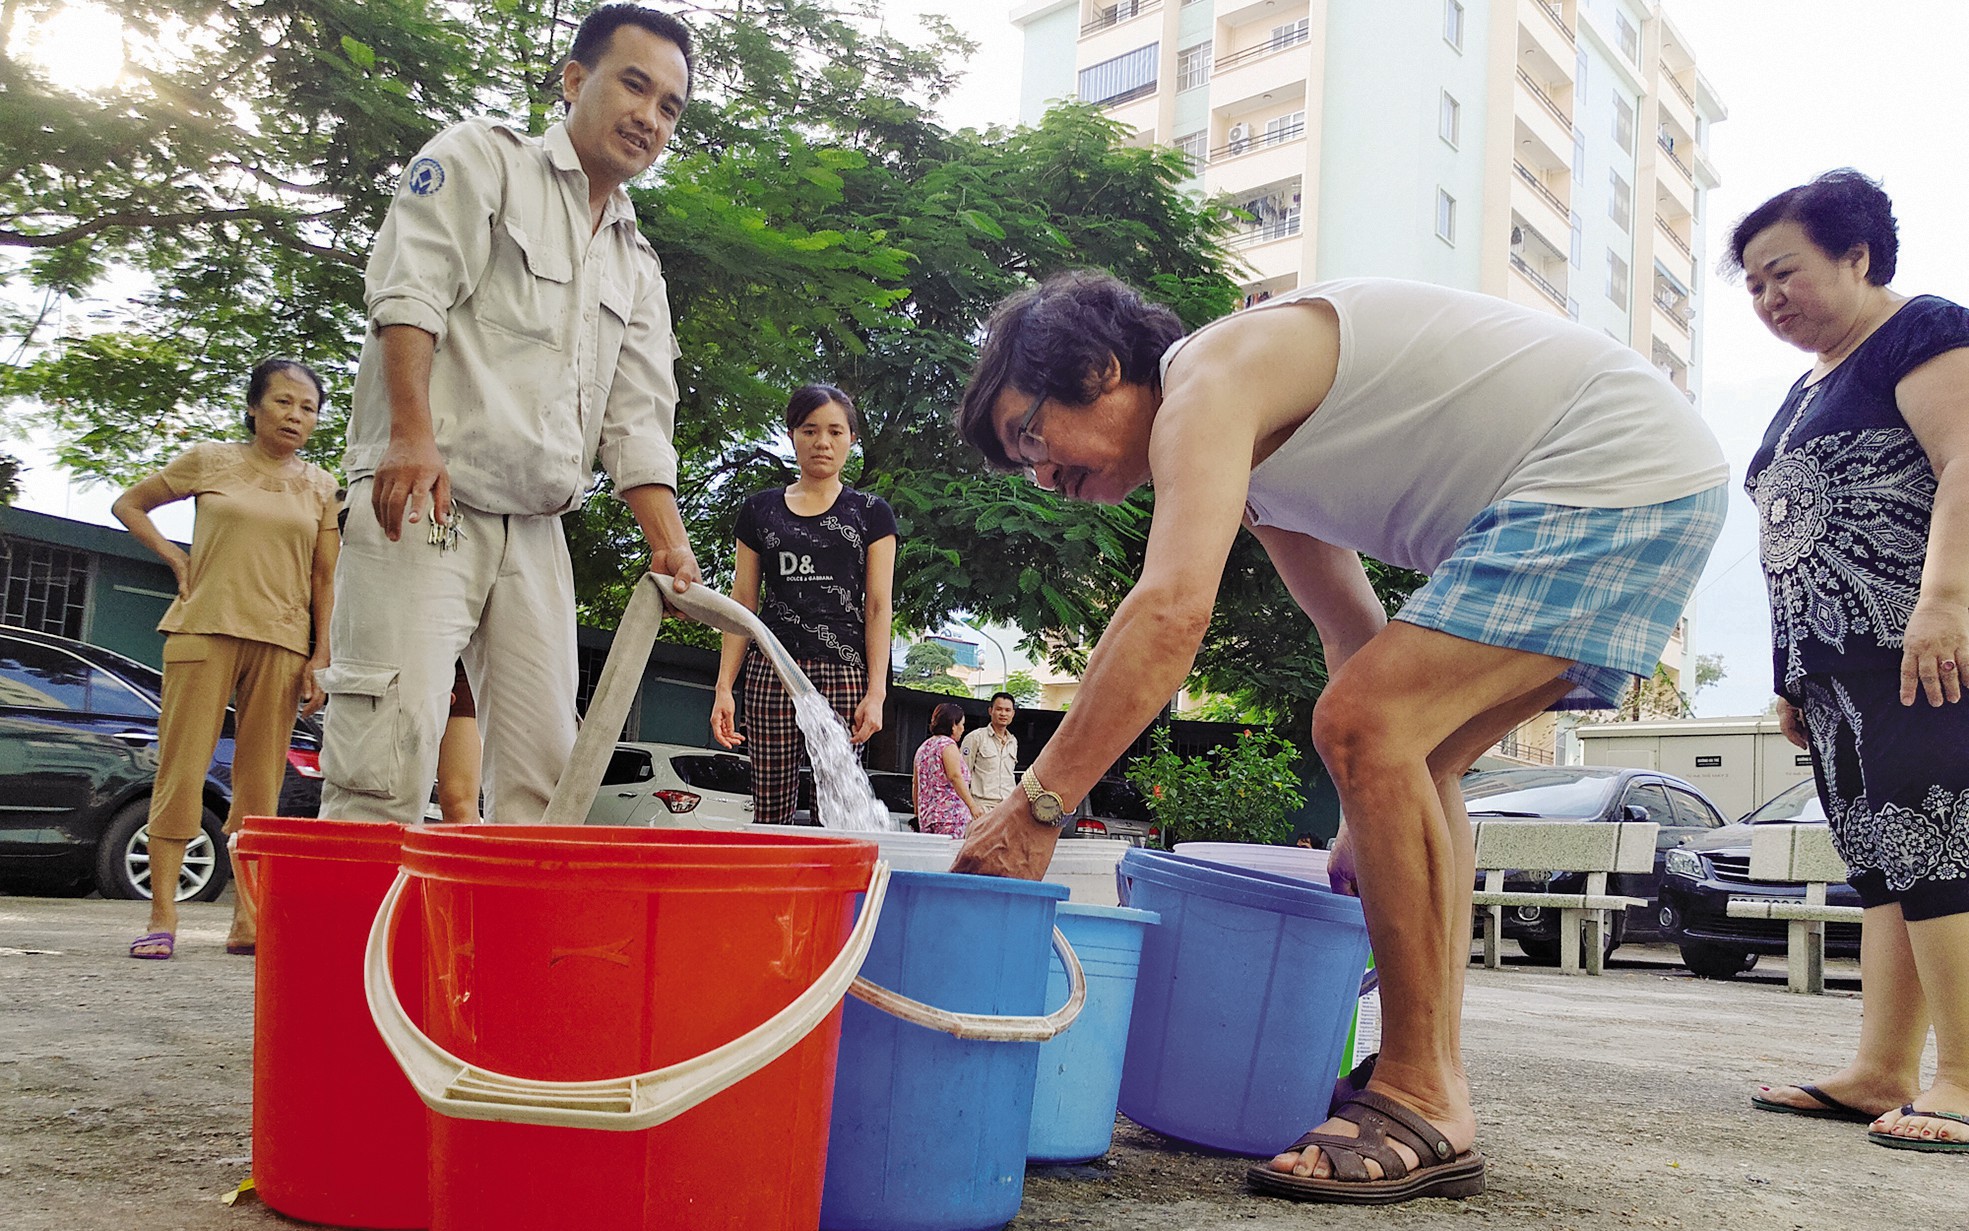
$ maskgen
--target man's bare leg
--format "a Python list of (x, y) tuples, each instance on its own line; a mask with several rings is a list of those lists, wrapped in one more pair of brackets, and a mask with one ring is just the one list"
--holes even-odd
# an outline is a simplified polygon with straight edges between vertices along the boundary
[[(1371, 640), (1332, 681), (1315, 712), (1314, 741), (1338, 788), (1380, 978), (1384, 1013), (1382, 1051), (1368, 1088), (1408, 1107), (1437, 1127), (1458, 1151), (1469, 1149), (1477, 1133), (1459, 1048), (1461, 995), (1468, 952), (1474, 854), (1455, 779), (1483, 749), (1566, 693), (1563, 659), (1493, 647), (1396, 621)], [(1328, 1176), (1332, 1166), (1316, 1149), (1278, 1155), (1271, 1166), (1300, 1175)], [(1346, 1121), (1327, 1121), (1318, 1131), (1353, 1137), (1358, 1131)], [(1413, 1154), (1397, 1143), (1406, 1161)]]

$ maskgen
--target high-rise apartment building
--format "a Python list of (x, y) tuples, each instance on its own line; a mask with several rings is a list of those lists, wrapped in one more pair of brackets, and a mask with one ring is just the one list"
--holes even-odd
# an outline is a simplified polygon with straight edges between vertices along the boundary
[[(1708, 195), (1719, 179), (1705, 152), (1711, 126), (1728, 113), (1667, 13), (1650, 0), (1031, 0), (1011, 13), (1025, 43), (1020, 119), (1034, 123), (1053, 99), (1075, 98), (1100, 104), (1143, 142), (1173, 146), (1189, 157), (1197, 192), (1225, 198), (1245, 213), (1232, 240), (1248, 302), (1319, 279), (1365, 275), (1405, 277), (1489, 293), (1578, 320), (1645, 353), (1692, 401), (1698, 391)], [(1664, 660), (1679, 673), (1682, 629)]]

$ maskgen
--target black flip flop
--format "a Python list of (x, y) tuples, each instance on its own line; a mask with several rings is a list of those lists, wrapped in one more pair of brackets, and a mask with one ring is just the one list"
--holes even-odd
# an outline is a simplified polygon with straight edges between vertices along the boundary
[[(1873, 1143), (1889, 1148), (1922, 1152), (1947, 1153), (1969, 1153), (1969, 1141), (1912, 1138), (1884, 1132), (1869, 1132), (1868, 1137)], [(1915, 1116), (1946, 1120), (1969, 1125), (1969, 1116), (1949, 1112), (1917, 1110), (1911, 1103), (1901, 1108), (1902, 1117)]]
[(1878, 1116), (1845, 1103), (1826, 1093), (1814, 1085), (1801, 1083), (1794, 1086), (1822, 1105), (1821, 1107), (1800, 1107), (1756, 1096), (1751, 1097), (1751, 1105), (1760, 1110), (1807, 1117), (1858, 1123), (1872, 1123)]

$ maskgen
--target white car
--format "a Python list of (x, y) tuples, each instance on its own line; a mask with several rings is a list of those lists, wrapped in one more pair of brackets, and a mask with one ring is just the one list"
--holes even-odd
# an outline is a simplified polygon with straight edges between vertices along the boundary
[(671, 744), (624, 742), (617, 745), (585, 823), (592, 825), (679, 827), (708, 827), (749, 823), (755, 818), (747, 757), (715, 749)]

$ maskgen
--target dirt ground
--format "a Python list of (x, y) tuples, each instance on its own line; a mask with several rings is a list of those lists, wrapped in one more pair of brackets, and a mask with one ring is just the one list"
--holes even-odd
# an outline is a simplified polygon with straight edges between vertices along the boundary
[[(1861, 1008), (1852, 963), (1833, 962), (1835, 991), (1821, 998), (1786, 994), (1781, 961), (1768, 958), (1749, 976), (1730, 985), (1696, 981), (1675, 965), (1670, 949), (1623, 948), (1604, 978), (1567, 977), (1524, 966), (1472, 971), (1465, 1035), (1490, 1166), (1489, 1191), (1466, 1203), (1435, 1200), (1382, 1210), (1303, 1207), (1247, 1194), (1241, 1180), (1246, 1161), (1188, 1151), (1124, 1121), (1109, 1157), (1089, 1166), (1032, 1171), (1014, 1231), (1048, 1228), (1134, 1229), (1429, 1228), (1446, 1225), (1539, 1229), (1729, 1228), (1733, 1231), (1814, 1231), (1860, 1227), (1969, 1228), (1969, 1158), (1891, 1152), (1867, 1143), (1863, 1127), (1754, 1112), (1745, 1100), (1752, 1083), (1815, 1076), (1840, 1064), (1856, 1037)], [(123, 949), (142, 921), (138, 903), (0, 897), (0, 1229), (7, 1231), (164, 1231), (298, 1226), (249, 1199), (229, 1208), (220, 1199), (249, 1175), (251, 962), (223, 955), (227, 904), (187, 906), (176, 960), (132, 963)]]

